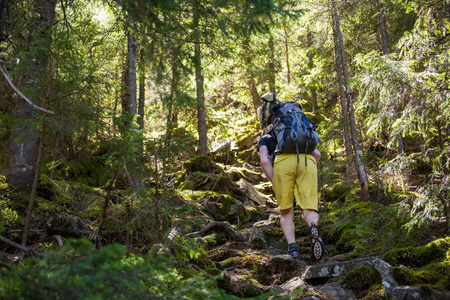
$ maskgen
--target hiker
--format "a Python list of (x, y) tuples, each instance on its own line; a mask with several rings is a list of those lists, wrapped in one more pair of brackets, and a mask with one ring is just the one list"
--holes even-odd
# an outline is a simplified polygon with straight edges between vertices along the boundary
[(315, 146), (310, 154), (299, 153), (298, 148), (296, 153), (284, 153), (277, 148), (278, 144), (273, 123), (274, 112), (267, 113), (267, 106), (281, 103), (276, 97), (274, 93), (266, 93), (261, 97), (263, 104), (258, 108), (257, 113), (259, 120), (263, 126), (269, 125), (270, 130), (260, 138), (257, 146), (260, 156), (260, 160), (261, 166), (268, 179), (272, 182), (273, 188), (280, 211), (281, 215), (280, 224), (285, 238), (288, 244), (288, 252), (293, 258), (297, 258), (299, 254), (299, 250), (295, 240), (294, 207), (295, 203), (302, 214), (302, 218), (309, 228), (313, 259), (319, 260), (324, 255), (324, 246), (319, 231), (318, 226), (319, 216), (318, 212), (317, 177), (317, 164), (320, 159), (320, 153)]

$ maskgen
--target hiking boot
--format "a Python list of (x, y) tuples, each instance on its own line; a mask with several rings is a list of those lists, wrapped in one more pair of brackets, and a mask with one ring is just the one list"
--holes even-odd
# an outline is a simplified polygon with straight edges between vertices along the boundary
[(324, 251), (324, 245), (318, 228), (316, 224), (312, 223), (311, 222), (311, 226), (309, 227), (311, 242), (312, 259), (319, 260), (323, 257)]
[(294, 243), (292, 243), (288, 245), (288, 254), (294, 258), (295, 259), (297, 258), (299, 254), (299, 250), (296, 244)]

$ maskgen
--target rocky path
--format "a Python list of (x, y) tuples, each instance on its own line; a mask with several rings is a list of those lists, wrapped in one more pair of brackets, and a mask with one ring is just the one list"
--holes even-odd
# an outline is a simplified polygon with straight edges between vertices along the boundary
[[(207, 196), (207, 200), (200, 203), (204, 212), (215, 220), (195, 234), (202, 235), (216, 234), (216, 242), (207, 246), (208, 255), (222, 273), (223, 277), (218, 286), (228, 293), (240, 297), (251, 297), (267, 295), (267, 299), (277, 299), (289, 294), (291, 299), (385, 299), (389, 298), (398, 299), (450, 299), (447, 295), (408, 287), (400, 287), (393, 278), (390, 265), (376, 257), (365, 257), (345, 261), (345, 255), (331, 257), (325, 255), (321, 261), (312, 261), (307, 227), (301, 220), (301, 213), (296, 210), (294, 220), (297, 225), (296, 233), (297, 241), (301, 253), (298, 259), (291, 258), (286, 252), (287, 247), (279, 224), (280, 218), (272, 194), (270, 184), (262, 177), (260, 168), (247, 164), (232, 166), (222, 170), (209, 161), (207, 167), (196, 167), (194, 163), (188, 166), (190, 170), (204, 171), (226, 174), (226, 176), (210, 181), (201, 179), (201, 184), (193, 189), (219, 193)], [(325, 242), (326, 249), (331, 247)], [(196, 164), (206, 166), (204, 162)], [(374, 283), (378, 290), (373, 289)], [(194, 178), (190, 177), (192, 184)]]

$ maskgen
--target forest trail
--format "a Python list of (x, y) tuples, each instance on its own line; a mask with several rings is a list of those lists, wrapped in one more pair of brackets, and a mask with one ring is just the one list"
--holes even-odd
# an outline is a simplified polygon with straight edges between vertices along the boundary
[[(227, 212), (208, 224), (198, 232), (187, 234), (205, 236), (213, 234), (216, 240), (213, 244), (205, 245), (210, 258), (222, 273), (223, 279), (219, 281), (219, 287), (228, 293), (240, 297), (254, 297), (267, 294), (269, 299), (277, 299), (285, 295), (294, 295), (295, 299), (362, 299), (368, 295), (370, 286), (377, 282), (384, 288), (384, 294), (396, 299), (412, 299), (413, 295), (421, 295), (421, 299), (449, 299), (446, 295), (410, 287), (402, 287), (397, 284), (391, 273), (391, 266), (377, 257), (354, 257), (350, 260), (346, 254), (341, 254), (330, 257), (326, 250), (333, 246), (324, 239), (326, 251), (321, 261), (311, 260), (311, 246), (307, 228), (301, 219), (301, 212), (296, 209), (294, 219), (296, 226), (296, 239), (300, 252), (299, 259), (294, 259), (287, 254), (287, 246), (280, 227), (280, 218), (268, 180), (262, 176), (262, 171), (255, 159), (253, 164), (244, 163), (226, 167), (222, 172), (233, 181), (226, 184), (238, 186), (251, 201), (241, 203), (237, 201), (229, 207)], [(208, 199), (204, 206), (209, 215), (218, 216), (217, 209), (226, 206), (222, 199), (213, 197)], [(233, 196), (232, 188), (226, 187), (222, 179), (209, 185), (203, 181), (203, 188), (212, 192), (222, 192)], [(255, 213), (246, 216), (242, 212), (245, 206)], [(196, 161), (211, 170), (211, 163), (217, 167), (213, 161), (207, 163)], [(198, 169), (191, 164), (190, 169)], [(327, 237), (327, 232), (322, 232), (323, 236)], [(386, 299), (381, 297), (372, 299)]]

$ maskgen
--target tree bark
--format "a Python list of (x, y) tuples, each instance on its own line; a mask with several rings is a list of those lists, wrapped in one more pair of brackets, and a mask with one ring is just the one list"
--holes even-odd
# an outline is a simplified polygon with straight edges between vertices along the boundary
[(7, 18), (8, 10), (8, 0), (0, 0), (0, 42), (4, 41), (5, 37), (4, 30), (4, 26)]
[[(140, 69), (139, 80), (139, 98), (138, 102), (139, 128), (140, 130), (144, 130), (145, 122), (144, 123), (145, 111), (145, 72), (143, 67)], [(140, 61), (141, 59), (141, 65), (143, 66), (144, 56), (141, 50)]]
[(257, 90), (255, 81), (253, 78), (249, 78), (247, 81), (252, 97), (253, 106), (254, 106), (255, 112), (256, 114), (257, 108), (261, 105), (261, 101)]
[(379, 24), (381, 40), (383, 55), (385, 55), (389, 54), (389, 49), (388, 36), (386, 28), (385, 17), (384, 19), (383, 5), (380, 0), (376, 0), (378, 10)]
[(21, 241), (22, 246), (26, 246), (27, 244), (28, 233), (30, 227), (33, 208), (37, 193), (37, 186), (39, 181), (40, 173), (40, 164), (42, 159), (44, 143), (44, 130), (45, 129), (41, 128), (40, 139), (38, 154), (35, 166), (34, 178), (31, 191), (30, 198), (24, 223), (24, 227), (22, 235), (22, 243)]
[(97, 229), (96, 236), (95, 244), (97, 249), (99, 249), (102, 247), (101, 238), (101, 233), (106, 217), (107, 210), (110, 200), (110, 196), (112, 188), (114, 184), (117, 171), (116, 169), (113, 173), (112, 177), (107, 187), (107, 194), (106, 194), (104, 203), (102, 208), (102, 212), (99, 219), (99, 224)]
[[(44, 96), (43, 90), (45, 83), (45, 78), (47, 73), (51, 40), (51, 34), (49, 30), (54, 23), (56, 3), (55, 0), (35, 0), (33, 8), (35, 13), (32, 21), (28, 43), (29, 47), (26, 55), (22, 61), (26, 69), (23, 80), (24, 83), (20, 89), (39, 106)], [(22, 99), (18, 99), (16, 109), (14, 124), (11, 134), (11, 139), (9, 147), (9, 162), (7, 168), (7, 181), (18, 188), (24, 190), (31, 190), (34, 176), (34, 166), (36, 159), (37, 136), (39, 128), (28, 122), (37, 115), (37, 111)]]
[(199, 135), (199, 145), (198, 154), (202, 155), (206, 155), (208, 151), (207, 132), (206, 115), (204, 99), (204, 80), (202, 74), (201, 54), (200, 41), (201, 36), (200, 34), (199, 21), (200, 15), (199, 8), (199, 4), (198, 0), (194, 0), (194, 12), (193, 16), (194, 32), (194, 58), (195, 70), (197, 98), (198, 131)]
[(286, 81), (289, 86), (291, 82), (290, 59), (289, 58), (289, 50), (288, 35), (286, 25), (284, 22), (283, 27), (284, 31), (285, 51), (286, 69)]
[(368, 179), (365, 165), (363, 161), (358, 140), (355, 118), (354, 113), (353, 98), (351, 89), (349, 83), (349, 79), (346, 58), (345, 54), (345, 50), (340, 29), (339, 19), (336, 7), (335, 0), (331, 0), (331, 5), (335, 23), (337, 39), (339, 43), (338, 48), (339, 49), (342, 66), (343, 76), (344, 74), (345, 95), (347, 99), (348, 109), (348, 115), (350, 126), (352, 144), (356, 161), (357, 168), (361, 189), (361, 196), (363, 201), (367, 201), (369, 198), (369, 194)]
[(270, 34), (268, 44), (269, 52), (268, 59), (269, 57), (268, 68), (268, 79), (269, 91), (275, 93), (276, 93), (275, 72), (275, 64), (274, 43), (274, 39), (272, 34)]
[[(254, 78), (254, 74), (252, 64), (252, 57), (250, 51), (251, 47), (250, 42), (250, 38), (246, 28), (245, 27), (242, 29), (243, 41), (243, 49), (244, 64), (246, 69), (247, 77), (246, 81), (249, 88), (255, 113), (256, 113), (257, 109), (261, 104), (261, 100), (258, 92)], [(249, 7), (248, 0), (246, 0), (244, 6), (243, 15), (248, 15), (249, 11)]]
[[(344, 89), (344, 81), (343, 76), (341, 54), (338, 45), (339, 45), (337, 32), (336, 27), (336, 23), (335, 16), (332, 12), (332, 23), (334, 44), (334, 48), (336, 69), (336, 74), (338, 83), (340, 99), (342, 117), (343, 137), (345, 151), (347, 158), (352, 158), (353, 148), (352, 148), (349, 122), (347, 105), (345, 92)], [(351, 163), (355, 165), (355, 160), (351, 159)]]
[[(128, 75), (128, 83), (127, 81), (128, 89), (128, 113), (135, 115), (137, 114), (137, 82), (136, 59), (136, 47), (135, 38), (133, 33), (128, 33), (128, 53), (127, 57)], [(131, 184), (134, 191), (137, 191), (142, 185), (142, 180), (139, 179), (139, 175), (137, 171), (135, 171), (139, 168), (134, 168), (131, 174)], [(139, 148), (136, 144), (134, 151), (138, 156)], [(138, 130), (138, 128), (133, 125), (133, 130)]]
[[(307, 38), (308, 54), (307, 52), (308, 60), (308, 66), (311, 71), (314, 67), (314, 56), (313, 43), (312, 34), (308, 32)], [(315, 87), (316, 86), (311, 86), (311, 100), (313, 111), (314, 113), (318, 111), (317, 95), (317, 91)]]
[(136, 45), (134, 35), (133, 33), (128, 33), (128, 54), (127, 58), (128, 72), (128, 83), (127, 81), (129, 97), (127, 112), (134, 114), (137, 114), (137, 85), (136, 62)]

